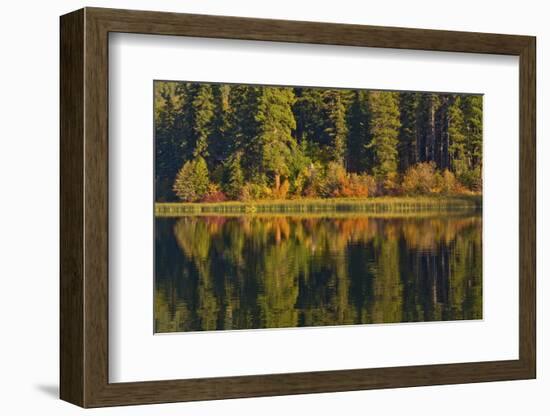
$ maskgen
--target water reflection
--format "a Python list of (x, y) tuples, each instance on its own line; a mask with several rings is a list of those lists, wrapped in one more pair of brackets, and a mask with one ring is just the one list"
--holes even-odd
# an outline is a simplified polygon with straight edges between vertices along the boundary
[(187, 216), (175, 219), (159, 218), (155, 219), (155, 332), (292, 327), (353, 324), (478, 319), (482, 318), (482, 262), (481, 215), (426, 218), (384, 218), (350, 214), (335, 216)]

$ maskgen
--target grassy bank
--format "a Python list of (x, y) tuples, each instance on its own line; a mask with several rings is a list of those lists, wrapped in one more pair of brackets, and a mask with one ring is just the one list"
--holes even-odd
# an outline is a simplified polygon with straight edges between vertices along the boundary
[(313, 199), (279, 200), (266, 200), (246, 202), (232, 201), (217, 203), (155, 203), (155, 217), (169, 217), (182, 215), (263, 213), (341, 213), (354, 212), (380, 214), (404, 214), (446, 212), (473, 212), (481, 210), (481, 195), (446, 197), (442, 196), (424, 197), (388, 197), (366, 198), (359, 199), (351, 198)]

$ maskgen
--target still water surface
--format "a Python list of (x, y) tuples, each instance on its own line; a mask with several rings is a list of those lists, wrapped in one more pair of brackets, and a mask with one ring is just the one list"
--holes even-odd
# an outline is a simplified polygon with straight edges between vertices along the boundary
[(213, 215), (155, 219), (155, 332), (169, 332), (294, 327), (356, 324), (482, 319), (482, 249), (481, 214), (415, 218), (381, 217), (350, 213), (329, 215)]

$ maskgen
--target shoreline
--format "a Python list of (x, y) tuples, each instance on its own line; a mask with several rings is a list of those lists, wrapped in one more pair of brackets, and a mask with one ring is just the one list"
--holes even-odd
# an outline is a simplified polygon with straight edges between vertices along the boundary
[(185, 215), (248, 214), (314, 214), (337, 213), (341, 214), (354, 213), (383, 214), (381, 215), (397, 214), (475, 213), (482, 211), (482, 195), (466, 195), (462, 196), (383, 197), (363, 198), (298, 199), (285, 200), (231, 201), (212, 203), (206, 203), (154, 202), (154, 217), (175, 217)]

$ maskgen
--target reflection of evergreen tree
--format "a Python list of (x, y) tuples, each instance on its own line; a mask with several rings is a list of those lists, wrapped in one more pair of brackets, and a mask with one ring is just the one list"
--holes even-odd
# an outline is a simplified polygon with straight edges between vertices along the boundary
[(396, 227), (392, 225), (385, 226), (384, 233), (376, 238), (375, 244), (377, 248), (376, 253), (376, 271), (373, 286), (373, 295), (374, 299), (371, 309), (372, 320), (376, 323), (393, 322), (402, 322), (402, 287), (400, 279), (399, 266), (399, 260), (398, 239)]
[(481, 218), (376, 219), (359, 215), (339, 218), (239, 216), (182, 217), (176, 220), (158, 219), (156, 224), (155, 301), (155, 330), (163, 332), (198, 330), (282, 327), (460, 319), (478, 319), (482, 317), (481, 286)]

